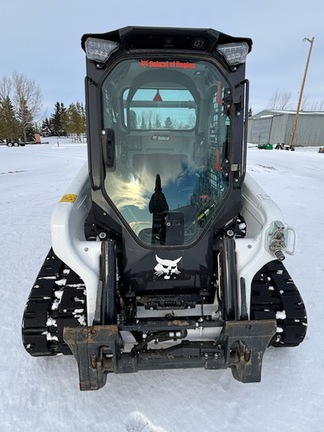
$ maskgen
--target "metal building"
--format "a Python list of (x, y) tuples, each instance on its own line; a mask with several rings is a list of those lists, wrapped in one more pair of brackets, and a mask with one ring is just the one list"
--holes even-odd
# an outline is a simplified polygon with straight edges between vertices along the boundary
[[(275, 145), (278, 143), (290, 144), (296, 111), (276, 110), (264, 110), (259, 113), (249, 118), (248, 129), (248, 142), (255, 144), (271, 144)], [(300, 111), (298, 121), (294, 145), (297, 146), (324, 146), (324, 111)]]

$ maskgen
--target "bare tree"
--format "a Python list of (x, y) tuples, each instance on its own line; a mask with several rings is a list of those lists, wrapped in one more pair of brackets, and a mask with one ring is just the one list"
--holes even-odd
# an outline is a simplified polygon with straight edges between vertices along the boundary
[(24, 140), (27, 141), (27, 133), (28, 129), (35, 118), (39, 112), (41, 108), (42, 102), (42, 96), (41, 91), (38, 85), (36, 85), (35, 81), (30, 79), (23, 75), (21, 75), (14, 71), (12, 78), (12, 84), (13, 88), (14, 96), (13, 100), (21, 122), (22, 126), (22, 131)]
[(306, 101), (304, 98), (302, 106), (302, 110), (317, 111), (323, 111), (324, 107), (324, 100), (320, 101), (319, 100), (310, 102), (306, 96)]
[(0, 80), (0, 100), (4, 101), (6, 98), (10, 97), (12, 85), (12, 83), (11, 79), (5, 76)]
[(267, 107), (269, 109), (286, 110), (291, 108), (291, 92), (285, 92), (283, 93), (277, 90), (273, 95), (268, 104)]
[(307, 111), (309, 108), (310, 103), (309, 98), (307, 95), (304, 95), (302, 99), (301, 105), (300, 109), (302, 110), (300, 111)]

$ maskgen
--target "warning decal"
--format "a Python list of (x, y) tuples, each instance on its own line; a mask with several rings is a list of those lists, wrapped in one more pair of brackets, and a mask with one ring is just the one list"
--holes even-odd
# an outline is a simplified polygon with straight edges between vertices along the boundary
[(60, 201), (61, 202), (67, 202), (74, 203), (76, 201), (77, 197), (77, 195), (75, 194), (67, 194), (63, 195)]

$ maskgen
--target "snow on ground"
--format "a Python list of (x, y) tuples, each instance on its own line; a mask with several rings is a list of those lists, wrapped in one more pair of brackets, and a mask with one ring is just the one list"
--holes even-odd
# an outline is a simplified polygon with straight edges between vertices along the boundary
[(51, 139), (50, 144), (15, 148), (0, 147), (0, 233), (1, 237), (0, 256), (0, 329), (1, 333), (0, 370), (0, 431), (48, 432), (55, 431), (163, 432), (223, 431), (243, 430), (247, 432), (285, 431), (312, 432), (322, 431), (324, 422), (324, 345), (321, 338), (324, 333), (323, 319), (324, 245), (323, 217), (324, 211), (324, 154), (319, 154), (317, 149), (298, 149), (294, 152), (282, 151), (265, 151), (252, 148), (248, 150), (248, 170), (282, 209), (286, 222), (296, 228), (299, 236), (298, 251), (294, 257), (287, 257), (285, 263), (300, 289), (308, 310), (309, 326), (306, 339), (300, 347), (288, 349), (269, 348), (264, 357), (262, 383), (256, 384), (242, 384), (233, 379), (230, 370), (175, 370), (140, 372), (135, 374), (109, 375), (106, 386), (98, 392), (80, 392), (76, 362), (72, 356), (60, 356), (53, 358), (32, 358), (25, 352), (21, 340), (21, 322), (24, 306), (37, 273), (50, 246), (50, 218), (52, 210), (86, 157), (86, 145), (60, 140), (60, 146)]

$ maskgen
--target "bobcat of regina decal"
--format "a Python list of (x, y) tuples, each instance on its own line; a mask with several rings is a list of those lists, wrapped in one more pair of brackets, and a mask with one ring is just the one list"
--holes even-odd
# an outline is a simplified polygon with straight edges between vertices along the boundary
[(155, 267), (154, 266), (155, 274), (158, 277), (162, 277), (162, 275), (164, 279), (168, 279), (175, 278), (180, 272), (178, 269), (177, 265), (180, 261), (183, 258), (181, 257), (175, 260), (163, 259), (162, 259), (156, 255), (155, 256), (157, 263)]

